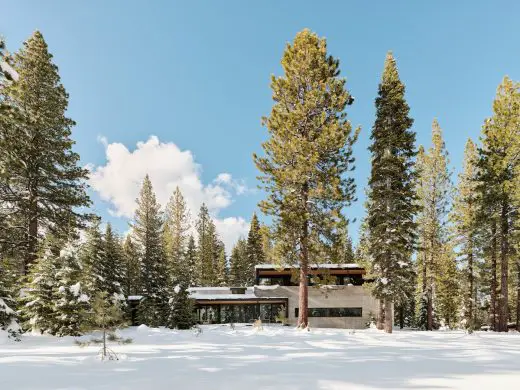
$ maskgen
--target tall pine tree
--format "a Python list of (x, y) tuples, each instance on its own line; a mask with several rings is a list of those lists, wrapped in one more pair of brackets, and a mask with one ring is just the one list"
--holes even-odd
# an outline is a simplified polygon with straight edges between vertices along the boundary
[(254, 284), (255, 278), (255, 266), (259, 264), (265, 263), (264, 252), (262, 246), (262, 237), (260, 231), (260, 224), (255, 212), (251, 220), (250, 227), (247, 239), (247, 268), (244, 270), (245, 274), (245, 281), (246, 285), (250, 285)]
[(116, 233), (114, 232), (110, 223), (108, 223), (105, 230), (104, 239), (104, 254), (103, 258), (104, 266), (104, 272), (103, 276), (104, 280), (104, 289), (101, 291), (106, 291), (108, 295), (107, 296), (114, 301), (122, 303), (124, 300), (124, 294), (123, 287), (125, 271), (125, 263), (123, 259), (123, 254), (120, 240)]
[(140, 303), (138, 313), (140, 322), (147, 325), (156, 327), (166, 322), (168, 299), (168, 287), (167, 266), (163, 248), (162, 233), (162, 215), (148, 175), (146, 175), (137, 202), (137, 207), (132, 227), (132, 233), (138, 249), (140, 261), (141, 286), (144, 298)]
[(452, 193), (450, 177), (448, 155), (442, 135), (442, 131), (436, 119), (432, 123), (432, 145), (426, 152), (421, 146), (417, 160), (417, 165), (419, 173), (418, 187), (418, 202), (421, 208), (418, 218), (419, 243), (420, 249), (417, 255), (418, 264), (419, 306), (426, 310), (426, 323), (421, 325), (428, 330), (434, 330), (434, 308), (435, 290), (441, 271), (445, 266), (444, 262), (453, 260), (452, 255), (446, 255), (446, 246), (448, 242), (447, 217)]
[(270, 115), (263, 120), (271, 138), (262, 145), (265, 153), (264, 157), (254, 155), (255, 164), (262, 174), (260, 178), (269, 197), (259, 205), (263, 212), (272, 216), (275, 227), (278, 251), (289, 264), (299, 263), (299, 310), (298, 325), (305, 328), (308, 324), (308, 286), (309, 264), (320, 262), (323, 249), (330, 246), (336, 229), (344, 218), (341, 212), (354, 198), (355, 182), (347, 174), (353, 167), (352, 146), (357, 137), (357, 131), (353, 136), (351, 124), (346, 118), (345, 108), (354, 101), (345, 87), (346, 80), (339, 77), (339, 61), (327, 53), (326, 40), (306, 29), (297, 34), (293, 43), (287, 45), (281, 61), (284, 73), (281, 77), (272, 77), (271, 84), (274, 103)]
[[(479, 150), (479, 178), (481, 186), (483, 209), (493, 211), (497, 218), (491, 218), (493, 240), (496, 239), (492, 254), (494, 262), (492, 266), (492, 272), (496, 272), (496, 265), (499, 259), (500, 271), (500, 286), (498, 299), (494, 302), (498, 308), (498, 321), (495, 325), (495, 329), (502, 332), (508, 331), (509, 309), (509, 264), (511, 260), (512, 251), (515, 245), (514, 230), (515, 221), (518, 211), (518, 205), (515, 198), (517, 181), (515, 177), (520, 165), (519, 151), (520, 129), (520, 84), (505, 77), (498, 88), (496, 97), (493, 103), (493, 116), (485, 121), (482, 131), (482, 146)], [(498, 242), (499, 247), (495, 247)], [(500, 256), (496, 259), (496, 254)]]
[(23, 48), (13, 56), (13, 67), (20, 77), (0, 90), (0, 164), (8, 175), (8, 180), (4, 180), (3, 184), (8, 186), (10, 195), (8, 201), (17, 209), (24, 232), (24, 254), (23, 269), (26, 273), (29, 265), (36, 259), (41, 230), (45, 229), (67, 238), (77, 226), (81, 226), (87, 216), (81, 210), (81, 206), (88, 206), (90, 202), (86, 192), (86, 182), (88, 171), (79, 166), (79, 155), (71, 150), (74, 142), (71, 138), (71, 130), (75, 123), (65, 115), (68, 105), (68, 95), (60, 81), (57, 67), (53, 62), (46, 43), (41, 33), (37, 31), (24, 43)]
[(218, 239), (215, 225), (205, 204), (202, 204), (199, 213), (198, 219), (196, 224), (198, 240), (197, 251), (197, 262), (196, 264), (199, 286), (214, 286), (217, 282), (217, 271), (216, 266), (219, 253), (218, 250)]
[(177, 187), (171, 197), (166, 207), (165, 217), (164, 232), (165, 253), (169, 269), (170, 285), (174, 286), (178, 284), (183, 280), (189, 279), (189, 267), (184, 257), (189, 238), (190, 222), (190, 216), (188, 208), (180, 189)]
[(459, 249), (459, 260), (461, 264), (462, 274), (464, 275), (463, 290), (464, 326), (468, 329), (476, 329), (477, 325), (477, 294), (479, 282), (478, 274), (479, 266), (479, 222), (478, 217), (480, 210), (478, 192), (478, 175), (477, 164), (478, 156), (476, 146), (470, 138), (466, 143), (464, 154), (463, 168), (459, 176), (457, 191), (454, 199), (452, 212), (450, 218), (453, 223), (453, 227), (455, 242)]
[(248, 248), (247, 241), (241, 237), (235, 244), (232, 250), (230, 258), (230, 285), (239, 287), (251, 285), (248, 279)]
[(136, 245), (133, 241), (131, 235), (127, 235), (123, 245), (123, 258), (125, 275), (124, 275), (123, 290), (126, 296), (136, 295), (141, 292), (140, 272), (140, 263), (139, 254)]
[(184, 259), (188, 273), (189, 278), (186, 278), (187, 286), (190, 287), (199, 285), (197, 278), (196, 268), (197, 256), (197, 250), (195, 240), (192, 234), (189, 237)]
[(372, 168), (369, 183), (369, 192), (367, 224), (368, 230), (368, 249), (371, 259), (371, 271), (376, 277), (373, 289), (374, 295), (384, 302), (385, 321), (384, 328), (387, 333), (392, 332), (393, 319), (392, 304), (403, 305), (411, 294), (410, 287), (414, 272), (411, 258), (415, 240), (415, 224), (414, 217), (418, 210), (414, 188), (415, 172), (413, 167), (416, 151), (414, 146), (415, 134), (411, 129), (413, 121), (409, 116), (409, 107), (405, 100), (405, 85), (400, 81), (396, 63), (392, 54), (388, 53), (386, 59), (376, 104), (376, 119), (371, 136), (372, 143), (369, 149), (372, 154)]

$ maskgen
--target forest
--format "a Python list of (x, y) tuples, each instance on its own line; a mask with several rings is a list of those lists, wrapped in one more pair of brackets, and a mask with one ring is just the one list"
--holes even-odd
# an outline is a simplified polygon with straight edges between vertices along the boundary
[[(203, 203), (199, 210), (190, 210), (180, 188), (175, 189), (166, 205), (158, 202), (149, 176), (143, 177), (129, 234), (123, 235), (93, 213), (88, 184), (89, 173), (74, 150), (74, 120), (67, 116), (69, 97), (42, 32), (36, 31), (16, 52), (9, 52), (5, 41), (0, 42), (0, 329), (8, 331), (13, 339), (23, 339), (23, 332), (34, 331), (59, 336), (78, 336), (98, 327), (95, 317), (107, 306), (120, 326), (126, 324), (127, 296), (142, 296), (138, 309), (139, 323), (185, 330), (194, 326), (193, 305), (188, 289), (194, 286), (253, 286), (255, 265), (266, 263), (299, 265), (300, 308), (308, 308), (309, 266), (321, 263), (358, 263), (367, 269), (365, 285), (380, 302), (376, 327), (390, 333), (394, 326), (426, 330), (443, 328), (505, 332), (520, 328), (520, 83), (504, 76), (492, 105), (492, 117), (482, 117), (482, 125), (466, 143), (460, 174), (455, 178), (439, 121), (431, 117), (431, 144), (419, 146), (396, 59), (391, 51), (381, 58), (382, 74), (373, 102), (359, 102), (352, 97), (340, 72), (340, 61), (328, 52), (326, 39), (305, 28), (286, 46), (281, 61), (283, 75), (271, 77), (272, 110), (262, 121), (268, 138), (253, 155), (264, 197), (251, 219), (248, 235), (226, 249), (208, 209)], [(356, 184), (352, 173), (356, 164), (353, 148), (361, 134), (370, 132), (371, 170), (366, 191), (367, 199), (358, 242), (354, 244), (349, 233), (349, 207), (355, 200)], [(346, 114), (352, 104), (375, 104), (376, 116), (371, 130), (353, 128)], [(298, 324), (308, 326), (307, 310), (299, 310)], [(270, 224), (263, 223), (260, 213), (267, 216)]]

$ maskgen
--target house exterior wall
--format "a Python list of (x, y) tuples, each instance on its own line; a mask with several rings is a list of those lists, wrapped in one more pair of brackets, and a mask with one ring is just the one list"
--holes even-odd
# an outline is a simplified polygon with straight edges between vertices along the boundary
[[(362, 308), (362, 317), (309, 317), (309, 327), (322, 328), (328, 327), (334, 328), (361, 329), (365, 327), (366, 323), (370, 321), (371, 315), (375, 317), (378, 313), (379, 303), (363, 286), (355, 286), (349, 285), (343, 286), (333, 286), (330, 285), (321, 287), (309, 287), (309, 308)], [(292, 325), (297, 325), (297, 318), (295, 315), (295, 309), (299, 307), (298, 300), (299, 286), (256, 286), (254, 292), (257, 297), (283, 296), (288, 298), (288, 323)]]

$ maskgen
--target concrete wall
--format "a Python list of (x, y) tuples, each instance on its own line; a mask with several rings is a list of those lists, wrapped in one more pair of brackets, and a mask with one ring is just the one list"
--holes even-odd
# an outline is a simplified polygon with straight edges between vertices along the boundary
[[(362, 317), (309, 317), (309, 326), (316, 328), (330, 327), (335, 328), (360, 329), (364, 328), (366, 323), (370, 320), (370, 315), (377, 316), (379, 304), (377, 300), (372, 297), (370, 293), (361, 286), (350, 286), (324, 286), (320, 288), (309, 286), (309, 308), (359, 307), (362, 307)], [(295, 316), (295, 310), (298, 306), (298, 286), (269, 286), (264, 288), (258, 285), (255, 289), (255, 295), (261, 297), (287, 297), (289, 302), (288, 315), (288, 323), (292, 325), (297, 325), (297, 319)]]

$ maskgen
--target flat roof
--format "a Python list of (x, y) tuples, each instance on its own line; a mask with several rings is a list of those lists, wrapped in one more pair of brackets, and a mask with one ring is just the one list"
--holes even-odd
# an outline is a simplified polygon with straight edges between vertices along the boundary
[[(321, 263), (319, 264), (310, 264), (309, 267), (311, 269), (363, 269), (365, 268), (355, 263), (342, 263), (338, 264), (334, 263)], [(299, 265), (296, 264), (292, 265), (288, 265), (271, 263), (269, 264), (260, 264), (255, 266), (255, 269), (269, 269), (269, 270), (273, 269), (277, 270), (278, 269), (298, 269)]]

